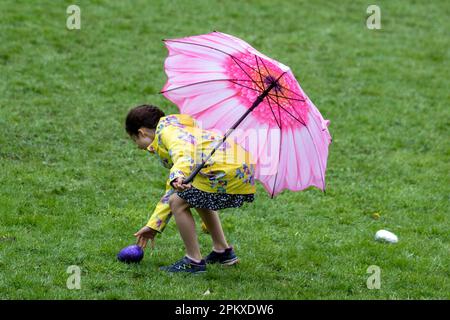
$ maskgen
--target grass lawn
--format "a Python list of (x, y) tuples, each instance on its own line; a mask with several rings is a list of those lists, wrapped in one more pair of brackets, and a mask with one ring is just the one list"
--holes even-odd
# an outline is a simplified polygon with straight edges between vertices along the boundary
[[(66, 29), (66, 9), (73, 1), (28, 1), (2, 0), (0, 6), (0, 299), (372, 299), (450, 299), (449, 150), (449, 6), (447, 1), (238, 1), (75, 1), (81, 7), (81, 30)], [(327, 195), (315, 189), (294, 193), (286, 190), (272, 201), (259, 183), (255, 201), (241, 208), (222, 210), (223, 225), (242, 262), (237, 268), (211, 267), (206, 275), (195, 277), (165, 275), (157, 268), (182, 256), (183, 246), (173, 220), (156, 242), (156, 249), (148, 252), (140, 265), (126, 265), (115, 261), (118, 250), (134, 241), (133, 233), (145, 224), (163, 190), (168, 171), (145, 152), (138, 150), (124, 132), (124, 118), (129, 108), (140, 103), (153, 103), (174, 114), (178, 108), (158, 94), (166, 79), (162, 66), (167, 52), (160, 39), (206, 33), (216, 29), (243, 38), (260, 51), (290, 66), (300, 83), (326, 119), (330, 119), (331, 144), (327, 172)], [(366, 8), (373, 3), (381, 7), (382, 30), (368, 30)], [(381, 268), (381, 289), (367, 289), (367, 268), (373, 264)], [(400, 243), (393, 245), (374, 242), (374, 233), (383, 228), (398, 234)], [(68, 266), (81, 267), (81, 290), (67, 290)], [(206, 234), (199, 235), (204, 254), (208, 253), (212, 244)]]

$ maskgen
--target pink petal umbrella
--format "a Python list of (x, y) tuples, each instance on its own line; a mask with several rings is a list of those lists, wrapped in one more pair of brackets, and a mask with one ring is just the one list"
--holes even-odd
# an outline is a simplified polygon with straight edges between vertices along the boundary
[[(325, 175), (328, 153), (328, 147), (332, 140), (328, 130), (329, 121), (324, 119), (316, 107), (303, 91), (291, 71), (288, 67), (262, 54), (242, 40), (230, 35), (218, 32), (213, 32), (208, 34), (175, 39), (164, 40), (169, 53), (165, 61), (165, 69), (168, 79), (161, 93), (179, 107), (180, 113), (190, 114), (194, 118), (206, 129), (215, 129), (224, 134), (222, 143), (239, 127), (240, 135), (233, 134), (233, 139), (252, 154), (256, 162), (255, 171), (255, 178), (261, 182), (272, 198), (285, 189), (297, 191), (313, 186), (325, 191)], [(184, 182), (189, 183), (221, 144), (220, 143)]]

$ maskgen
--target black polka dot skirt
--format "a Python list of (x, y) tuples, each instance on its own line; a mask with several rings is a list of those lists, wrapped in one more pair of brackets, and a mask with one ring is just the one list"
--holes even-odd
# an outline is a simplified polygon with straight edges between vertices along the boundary
[(214, 193), (206, 192), (192, 187), (186, 190), (176, 193), (187, 202), (194, 208), (203, 208), (213, 210), (218, 210), (226, 208), (240, 207), (246, 202), (254, 202), (254, 194), (236, 194), (218, 193)]

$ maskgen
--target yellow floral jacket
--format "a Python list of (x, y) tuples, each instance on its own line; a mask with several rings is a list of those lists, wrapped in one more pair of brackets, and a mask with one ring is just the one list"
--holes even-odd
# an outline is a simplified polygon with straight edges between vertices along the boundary
[[(188, 114), (173, 114), (161, 118), (157, 124), (154, 141), (147, 149), (150, 153), (155, 154), (163, 166), (170, 170), (164, 195), (156, 206), (147, 226), (161, 233), (172, 215), (168, 202), (170, 195), (176, 192), (169, 183), (178, 177), (187, 178), (196, 166), (202, 162), (210, 153), (215, 145), (219, 144), (223, 136), (211, 130), (205, 130), (197, 126), (197, 122)], [(256, 192), (254, 177), (254, 161), (250, 154), (234, 142), (226, 140), (222, 146), (216, 150), (214, 154), (196, 176), (192, 182), (193, 187), (206, 192), (236, 194), (251, 194)]]

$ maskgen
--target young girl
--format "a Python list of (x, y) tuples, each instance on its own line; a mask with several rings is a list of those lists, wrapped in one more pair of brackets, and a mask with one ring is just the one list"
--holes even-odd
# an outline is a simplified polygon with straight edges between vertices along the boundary
[[(206, 158), (223, 137), (214, 132), (200, 128), (192, 117), (186, 114), (173, 114), (166, 116), (157, 106), (143, 105), (130, 110), (126, 119), (126, 131), (141, 150), (147, 150), (158, 158), (162, 165), (170, 170), (165, 193), (156, 207), (148, 223), (135, 234), (139, 246), (145, 248), (150, 239), (153, 247), (155, 235), (162, 232), (173, 214), (187, 253), (181, 260), (161, 269), (170, 272), (188, 272), (193, 273), (206, 272), (206, 263), (219, 263), (225, 265), (233, 265), (239, 261), (233, 250), (227, 243), (217, 211), (224, 208), (239, 207), (245, 203), (254, 201), (255, 186), (254, 177), (254, 164), (249, 153), (238, 145), (228, 141), (221, 145), (190, 184), (182, 184), (198, 164)], [(190, 208), (195, 208), (210, 234), (213, 242), (213, 251), (204, 259), (202, 258), (195, 229), (195, 224)]]

